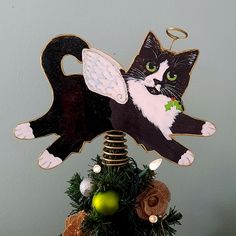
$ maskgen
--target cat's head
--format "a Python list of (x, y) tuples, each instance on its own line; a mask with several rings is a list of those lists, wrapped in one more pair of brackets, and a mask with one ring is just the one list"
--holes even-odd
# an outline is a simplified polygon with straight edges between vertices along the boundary
[(162, 49), (160, 43), (151, 31), (147, 36), (143, 44), (139, 53), (134, 60), (133, 64), (132, 64), (125, 77), (129, 80), (130, 79), (134, 79), (138, 82), (142, 83), (146, 88), (150, 94), (155, 95), (163, 94), (168, 97), (173, 97), (180, 100), (189, 82), (190, 77), (190, 73), (198, 56), (199, 52), (198, 50), (191, 50), (179, 53), (175, 53), (167, 50)]

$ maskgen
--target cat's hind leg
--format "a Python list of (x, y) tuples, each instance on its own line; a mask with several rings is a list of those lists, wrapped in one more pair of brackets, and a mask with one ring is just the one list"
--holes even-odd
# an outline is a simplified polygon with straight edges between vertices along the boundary
[(14, 132), (15, 136), (20, 139), (33, 139), (39, 137), (44, 136), (48, 134), (55, 133), (59, 134), (60, 132), (58, 124), (58, 120), (56, 119), (55, 115), (52, 115), (52, 112), (49, 112), (40, 118), (39, 119), (24, 123), (20, 124), (15, 127)]
[(78, 150), (82, 147), (83, 143), (83, 140), (79, 138), (72, 138), (63, 136), (59, 138), (51, 145), (51, 146), (47, 148), (39, 158), (38, 161), (39, 166), (44, 169), (51, 169), (57, 166), (63, 162), (69, 154)]
[(35, 137), (33, 133), (33, 129), (31, 127), (29, 122), (25, 123), (23, 123), (16, 126), (14, 130), (14, 133), (17, 138), (22, 139), (34, 139)]
[(171, 126), (171, 131), (175, 134), (188, 134), (205, 136), (209, 136), (214, 134), (216, 130), (215, 126), (210, 122), (197, 119), (191, 117), (183, 113), (182, 113), (177, 116), (175, 121), (172, 127)]

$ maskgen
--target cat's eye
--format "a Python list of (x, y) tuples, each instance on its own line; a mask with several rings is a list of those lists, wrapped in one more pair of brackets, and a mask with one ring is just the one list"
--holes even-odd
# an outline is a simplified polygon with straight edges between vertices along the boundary
[(146, 65), (146, 67), (147, 71), (152, 72), (152, 73), (157, 71), (158, 69), (158, 68), (155, 64), (151, 62), (147, 62)]
[(171, 81), (175, 81), (177, 78), (177, 74), (173, 74), (169, 71), (167, 74), (167, 79)]

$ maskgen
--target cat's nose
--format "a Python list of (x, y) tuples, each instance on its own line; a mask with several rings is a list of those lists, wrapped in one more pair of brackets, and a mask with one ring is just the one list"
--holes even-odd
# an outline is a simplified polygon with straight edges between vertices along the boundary
[(155, 86), (162, 83), (160, 82), (162, 81), (156, 80), (158, 79), (153, 79)]

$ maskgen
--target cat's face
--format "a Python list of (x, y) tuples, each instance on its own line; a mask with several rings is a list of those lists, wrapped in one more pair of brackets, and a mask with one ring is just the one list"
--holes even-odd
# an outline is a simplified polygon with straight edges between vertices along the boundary
[(189, 82), (190, 72), (197, 58), (198, 54), (198, 50), (192, 50), (176, 54), (167, 50), (162, 50), (159, 42), (154, 35), (150, 32), (147, 36), (138, 55), (136, 57), (133, 63), (127, 73), (126, 76), (127, 79), (134, 79), (138, 82), (145, 86), (148, 92), (153, 95), (157, 95), (161, 94), (171, 98), (175, 98), (179, 101)]

